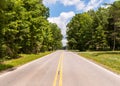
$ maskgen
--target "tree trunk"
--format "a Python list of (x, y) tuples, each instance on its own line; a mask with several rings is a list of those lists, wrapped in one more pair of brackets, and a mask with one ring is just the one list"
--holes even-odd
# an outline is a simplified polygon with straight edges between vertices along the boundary
[(116, 26), (114, 24), (114, 36), (113, 41), (114, 39), (113, 46), (113, 51), (115, 51), (116, 45)]
[(116, 43), (116, 39), (115, 41), (116, 37), (114, 35), (114, 39), (113, 50), (114, 52), (116, 45), (115, 47)]

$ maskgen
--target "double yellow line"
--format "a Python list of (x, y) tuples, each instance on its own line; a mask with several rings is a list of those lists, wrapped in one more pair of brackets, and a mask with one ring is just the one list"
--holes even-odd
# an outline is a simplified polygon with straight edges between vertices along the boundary
[(57, 80), (59, 80), (59, 82), (58, 86), (62, 86), (62, 71), (63, 67), (62, 69), (63, 65), (63, 52), (60, 57), (57, 69), (56, 74), (54, 80), (53, 86), (56, 86), (57, 84)]

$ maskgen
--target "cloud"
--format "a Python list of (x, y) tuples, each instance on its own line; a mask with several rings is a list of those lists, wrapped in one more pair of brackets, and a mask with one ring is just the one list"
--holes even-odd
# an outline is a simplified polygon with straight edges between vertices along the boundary
[[(115, 0), (110, 0), (109, 3), (113, 3)], [(116, 1), (118, 1), (116, 0)]]
[(76, 14), (72, 11), (68, 12), (63, 12), (59, 15), (61, 16), (56, 17), (52, 17), (48, 18), (49, 21), (53, 23), (56, 23), (57, 24), (59, 28), (61, 28), (63, 36), (64, 35), (66, 35), (66, 26), (70, 19), (71, 18)]
[[(62, 33), (65, 38), (66, 36), (66, 26), (69, 21), (69, 20), (76, 14), (72, 11), (68, 12), (63, 12), (59, 15), (61, 16), (56, 17), (52, 17), (48, 18), (49, 22), (56, 23), (57, 24), (59, 28), (61, 28)], [(65, 45), (67, 41), (66, 39), (63, 39), (62, 43), (63, 41), (63, 45)]]
[(62, 40), (63, 46), (66, 46), (67, 42), (68, 42), (67, 39), (64, 39)]
[(80, 0), (60, 0), (61, 3), (65, 6), (75, 6), (76, 8), (76, 10), (82, 10), (85, 6), (85, 5), (84, 1)]
[[(65, 6), (75, 6), (77, 11), (87, 11), (91, 9), (98, 8), (96, 7), (100, 6), (100, 4), (104, 1), (102, 0), (89, 0), (87, 4), (86, 1), (87, 0), (43, 0), (43, 2), (45, 5), (48, 4), (55, 4), (57, 2), (61, 3)], [(109, 2), (113, 2), (113, 0), (109, 0)]]
[(80, 2), (80, 0), (60, 0), (60, 2), (66, 6), (76, 5), (76, 4)]
[(85, 3), (82, 1), (81, 1), (77, 4), (76, 5), (76, 10), (79, 10), (77, 11), (82, 10), (85, 8)]
[(56, 0), (43, 0), (43, 4), (47, 5), (52, 4), (54, 4), (58, 1)]
[(101, 5), (102, 8), (106, 8), (110, 7), (110, 5)]
[(90, 0), (90, 1), (86, 6), (84, 9), (84, 11), (87, 11), (91, 9), (97, 8), (103, 1), (104, 0)]
[[(76, 9), (75, 13), (77, 11), (82, 12), (86, 12), (90, 10), (90, 9), (94, 9), (100, 6), (103, 7), (102, 3), (107, 2), (107, 3), (111, 3), (115, 1), (113, 0), (43, 0), (44, 5), (48, 6), (49, 7), (51, 5), (59, 3), (64, 5), (65, 6), (74, 6)], [(66, 37), (66, 27), (67, 23), (71, 20), (70, 19), (76, 14), (72, 11), (68, 12), (63, 12), (57, 17), (52, 17), (48, 18), (49, 21), (53, 23), (56, 23), (61, 29), (63, 36)], [(67, 40), (65, 38), (62, 40), (64, 46), (65, 45), (66, 45)]]

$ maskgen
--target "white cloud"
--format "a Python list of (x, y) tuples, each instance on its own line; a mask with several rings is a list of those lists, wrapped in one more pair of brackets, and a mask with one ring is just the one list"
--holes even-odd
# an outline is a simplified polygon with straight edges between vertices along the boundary
[[(97, 8), (103, 1), (104, 0), (89, 0), (89, 2), (87, 3), (85, 3), (85, 0), (47, 0), (43, 0), (43, 2), (45, 5), (48, 4), (54, 4), (58, 1), (58, 2), (63, 4), (65, 6), (75, 6), (77, 11), (87, 11), (91, 9)], [(115, 0), (109, 0), (109, 2), (113, 2)]]
[[(98, 8), (96, 7), (100, 6), (100, 4), (104, 1), (102, 0), (89, 0), (87, 4), (85, 1), (87, 0), (43, 0), (43, 2), (46, 6), (50, 5), (55, 4), (58, 2), (64, 5), (65, 6), (75, 6), (77, 11), (85, 11), (85, 12), (91, 9)], [(65, 38), (66, 34), (66, 26), (69, 21), (69, 20), (76, 14), (72, 11), (68, 12), (63, 12), (57, 17), (52, 17), (48, 18), (49, 21), (53, 23), (56, 23), (61, 29), (62, 33)], [(67, 41), (68, 40), (64, 39), (62, 41), (64, 46), (65, 45)], [(113, 0), (109, 0), (109, 2), (113, 2)]]
[(59, 15), (61, 16), (56, 17), (52, 17), (48, 18), (49, 21), (53, 23), (55, 23), (61, 28), (63, 36), (64, 35), (66, 35), (66, 25), (70, 19), (71, 18), (76, 14), (72, 11), (68, 12), (63, 12)]
[(60, 2), (66, 6), (76, 5), (76, 4), (80, 2), (80, 0), (60, 0)]
[(102, 8), (106, 8), (110, 7), (110, 5), (101, 5)]
[[(101, 7), (103, 8), (107, 8), (111, 6), (109, 4), (113, 3), (115, 0), (109, 0), (104, 3), (108, 3), (108, 5), (103, 5), (102, 3)], [(116, 1), (117, 1), (118, 0), (116, 0)]]
[[(115, 0), (110, 0), (109, 2), (111, 3), (113, 3)], [(117, 1), (117, 0), (116, 0)], [(118, 0), (119, 1), (119, 0)]]
[[(76, 14), (72, 11), (68, 12), (63, 12), (59, 15), (61, 16), (56, 17), (52, 17), (48, 18), (49, 22), (56, 23), (57, 24), (59, 28), (61, 28), (62, 33), (65, 38), (66, 35), (66, 26), (69, 21), (69, 20)], [(61, 42), (63, 42), (63, 45), (65, 45), (67, 41), (66, 39), (65, 39)], [(66, 40), (66, 41), (65, 42), (65, 40)]]
[(54, 4), (58, 1), (56, 0), (43, 0), (43, 4), (47, 5), (52, 4)]
[(83, 0), (60, 0), (61, 3), (65, 6), (75, 6), (76, 8), (76, 10), (82, 10), (85, 6), (85, 4)]
[(76, 10), (79, 10), (77, 11), (82, 10), (85, 8), (85, 3), (82, 1), (81, 1), (77, 4), (76, 5)]
[(97, 8), (103, 1), (104, 0), (90, 0), (90, 1), (86, 6), (84, 9), (84, 11), (87, 11), (91, 9)]
[(63, 46), (66, 46), (67, 42), (68, 42), (67, 39), (64, 39), (62, 40)]

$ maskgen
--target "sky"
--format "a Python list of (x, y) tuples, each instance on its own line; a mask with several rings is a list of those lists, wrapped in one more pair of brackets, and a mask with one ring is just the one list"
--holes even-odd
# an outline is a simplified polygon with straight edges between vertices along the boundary
[(75, 16), (76, 13), (80, 13), (89, 11), (91, 9), (97, 10), (99, 7), (105, 7), (106, 9), (106, 6), (104, 6), (104, 3), (112, 3), (116, 0), (43, 0), (43, 4), (50, 9), (50, 17), (48, 18), (49, 22), (54, 23), (56, 23), (61, 30), (62, 32), (63, 38), (62, 42), (64, 47), (65, 46), (66, 46), (67, 41), (66, 36), (66, 28), (67, 30), (66, 26), (72, 18), (74, 16)]

